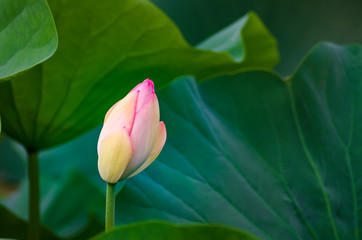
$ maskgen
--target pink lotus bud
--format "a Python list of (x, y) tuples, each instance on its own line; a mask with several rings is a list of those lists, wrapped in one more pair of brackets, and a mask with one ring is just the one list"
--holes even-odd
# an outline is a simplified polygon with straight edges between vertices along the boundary
[(166, 129), (164, 123), (159, 121), (160, 116), (158, 100), (154, 90), (154, 85), (151, 80), (147, 79), (139, 84), (122, 99), (112, 106), (106, 114), (103, 127), (100, 134), (98, 142), (98, 168), (102, 179), (110, 183), (115, 183), (120, 180), (134, 176), (146, 168), (154, 161), (161, 151), (166, 141)]

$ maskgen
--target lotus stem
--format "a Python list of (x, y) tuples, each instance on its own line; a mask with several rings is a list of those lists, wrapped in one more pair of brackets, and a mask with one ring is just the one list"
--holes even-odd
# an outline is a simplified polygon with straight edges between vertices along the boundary
[(116, 184), (108, 183), (107, 181), (107, 185), (106, 204), (106, 209), (105, 226), (105, 230), (106, 232), (114, 228), (115, 222), (115, 188)]

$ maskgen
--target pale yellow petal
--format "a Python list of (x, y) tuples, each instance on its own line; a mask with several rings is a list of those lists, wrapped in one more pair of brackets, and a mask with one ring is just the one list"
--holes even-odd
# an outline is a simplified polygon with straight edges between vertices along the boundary
[(121, 177), (129, 162), (132, 157), (133, 149), (128, 133), (125, 128), (121, 130), (110, 135), (103, 140), (100, 145), (100, 149), (98, 153), (98, 166), (99, 172), (103, 180), (110, 183), (116, 183)]

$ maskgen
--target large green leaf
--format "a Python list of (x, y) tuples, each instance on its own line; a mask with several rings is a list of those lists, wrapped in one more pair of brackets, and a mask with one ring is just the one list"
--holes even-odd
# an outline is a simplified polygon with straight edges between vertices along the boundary
[(322, 44), (312, 52), (293, 76), (285, 82), (271, 73), (255, 72), (209, 81), (199, 87), (192, 81), (183, 80), (171, 85), (160, 97), (162, 117), (168, 129), (168, 138), (166, 146), (158, 160), (143, 174), (128, 181), (117, 197), (117, 207), (118, 223), (127, 223), (156, 218), (179, 222), (214, 222), (246, 229), (264, 239), (359, 239), (361, 233), (362, 165), (361, 159), (362, 127), (362, 47), (342, 47), (331, 44)]
[[(235, 19), (253, 9), (260, 17), (268, 28), (276, 38), (278, 42), (282, 61), (275, 69), (285, 75), (291, 74), (303, 57), (312, 46), (321, 41), (332, 41), (340, 44), (357, 43), (362, 43), (362, 25), (361, 23), (362, 1), (358, 0), (348, 0), (348, 2), (337, 0), (320, 0), (316, 1), (312, 0), (297, 1), (283, 0), (230, 0), (216, 1), (204, 0), (151, 0), (157, 5), (177, 24), (187, 40), (193, 44), (197, 43)], [(184, 16), (187, 11), (187, 17)]]
[(119, 227), (109, 232), (93, 238), (93, 240), (116, 240), (120, 239), (127, 240), (157, 240), (161, 239), (166, 240), (184, 240), (188, 239), (207, 240), (214, 239), (237, 240), (256, 240), (256, 238), (245, 232), (238, 230), (221, 226), (215, 225), (177, 225), (159, 221), (154, 221), (152, 222), (148, 222)]
[[(250, 72), (231, 77), (216, 78), (198, 85), (191, 79), (180, 79), (158, 93), (162, 118), (166, 123), (168, 138), (164, 149), (159, 157), (146, 171), (127, 181), (123, 189), (117, 196), (117, 224), (127, 224), (152, 219), (160, 219), (178, 223), (205, 222), (222, 224), (244, 229), (263, 239), (360, 239), (361, 231), (362, 164), (360, 160), (362, 152), (361, 146), (362, 138), (362, 94), (362, 46), (343, 47), (331, 44), (323, 44), (314, 49), (291, 78), (286, 81), (269, 72)], [(96, 174), (96, 146), (98, 129), (64, 146), (43, 153), (41, 160), (41, 173), (44, 179), (52, 178), (60, 185), (67, 183), (58, 179), (71, 179), (70, 163), (66, 169), (61, 167), (65, 161), (68, 152), (75, 171), (82, 171), (85, 176)], [(57, 222), (71, 226), (73, 222), (85, 221), (79, 213), (85, 210), (100, 213), (105, 205), (93, 203), (103, 194), (86, 178), (78, 176), (79, 184), (91, 190), (79, 211), (63, 203), (64, 196), (78, 196), (68, 187), (58, 192), (57, 197), (43, 199), (47, 204), (63, 210), (59, 218), (55, 214), (43, 221), (60, 234), (66, 234), (57, 228)], [(48, 208), (49, 217), (53, 211)]]
[(0, 79), (4, 78), (29, 68), (49, 58), (55, 52), (57, 45), (57, 35), (54, 22), (50, 11), (45, 0), (0, 0)]
[(251, 69), (272, 69), (279, 59), (275, 41), (254, 13), (250, 13), (232, 25), (233, 36), (241, 40), (236, 42), (231, 39), (221, 39), (225, 45), (226, 52), (234, 44), (239, 45), (237, 59), (233, 59), (234, 53), (212, 51), (195, 49), (188, 44), (172, 21), (156, 7), (146, 0), (108, 1), (99, 2), (95, 0), (67, 1), (50, 0), (49, 4), (53, 12), (59, 36), (59, 48), (51, 59), (22, 74), (0, 86), (0, 112), (3, 123), (3, 131), (29, 148), (40, 149), (53, 146), (75, 137), (91, 129), (100, 124), (108, 108), (127, 93), (135, 84), (148, 77), (154, 80), (158, 89), (176, 78), (185, 75), (193, 75), (200, 80), (224, 73), (230, 74)]

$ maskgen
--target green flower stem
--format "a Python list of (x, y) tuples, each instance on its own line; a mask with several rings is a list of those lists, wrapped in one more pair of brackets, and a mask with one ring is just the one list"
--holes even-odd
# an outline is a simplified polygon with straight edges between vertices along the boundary
[(106, 211), (105, 226), (105, 230), (106, 232), (114, 228), (115, 222), (115, 188), (116, 184), (108, 183), (107, 184), (106, 205)]
[(29, 188), (29, 213), (28, 236), (28, 240), (38, 240), (39, 238), (40, 217), (39, 196), (39, 180), (38, 157), (38, 153), (35, 151), (27, 150), (28, 158), (28, 166)]

